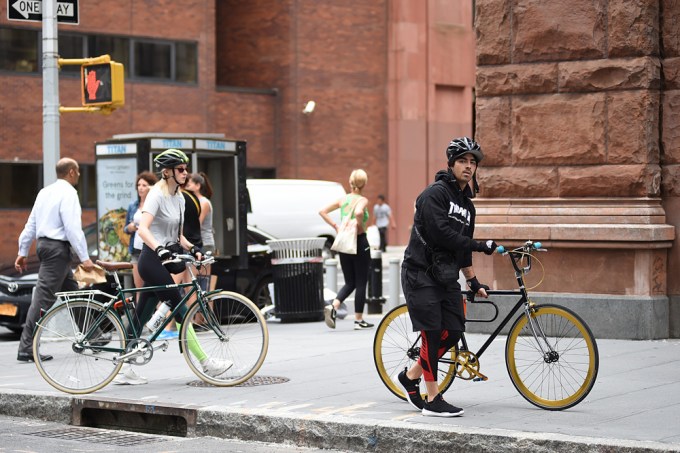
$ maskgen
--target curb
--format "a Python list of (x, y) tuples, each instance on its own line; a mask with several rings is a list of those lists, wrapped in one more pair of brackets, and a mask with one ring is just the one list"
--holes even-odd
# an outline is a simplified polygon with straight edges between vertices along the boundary
[(324, 417), (320, 416), (299, 416), (275, 414), (264, 410), (233, 410), (215, 406), (200, 407), (157, 404), (150, 405), (122, 399), (79, 397), (20, 391), (7, 392), (0, 390), (0, 414), (70, 424), (81, 419), (76, 414), (76, 409), (85, 406), (116, 407), (120, 410), (149, 414), (175, 412), (179, 409), (190, 412), (196, 426), (189, 426), (188, 435), (192, 437), (212, 436), (219, 438), (286, 444), (304, 447), (343, 450), (357, 452), (437, 452), (449, 450), (454, 445), (459, 452), (503, 451), (524, 452), (610, 452), (635, 453), (680, 452), (680, 445), (662, 443), (523, 432), (496, 429), (464, 428), (457, 426), (442, 426), (416, 425), (408, 422), (389, 422), (355, 419), (343, 416)]

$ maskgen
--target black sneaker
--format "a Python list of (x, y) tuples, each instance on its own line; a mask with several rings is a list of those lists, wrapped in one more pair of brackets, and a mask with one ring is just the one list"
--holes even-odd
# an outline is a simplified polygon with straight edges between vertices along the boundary
[(424, 401), (424, 405), (422, 411), (422, 415), (426, 416), (447, 417), (455, 417), (463, 415), (463, 409), (456, 407), (443, 400), (441, 394), (438, 394), (433, 400), (432, 402)]
[(358, 330), (369, 329), (375, 326), (374, 325), (374, 324), (369, 323), (364, 320), (360, 320), (362, 321), (355, 321), (354, 324), (354, 330)]
[(420, 392), (419, 383), (420, 385), (420, 379), (410, 380), (406, 375), (406, 367), (398, 376), (398, 381), (400, 385), (405, 392), (406, 398), (408, 403), (417, 410), (422, 411), (424, 405), (424, 401)]

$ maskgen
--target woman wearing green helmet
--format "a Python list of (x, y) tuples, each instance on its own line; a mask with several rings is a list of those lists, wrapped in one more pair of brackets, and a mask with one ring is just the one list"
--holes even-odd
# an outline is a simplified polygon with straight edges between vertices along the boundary
[[(146, 286), (161, 286), (175, 284), (171, 273), (182, 272), (186, 266), (182, 263), (168, 263), (173, 254), (168, 248), (169, 244), (176, 243), (200, 260), (201, 250), (186, 239), (182, 233), (182, 220), (184, 215), (185, 201), (179, 189), (186, 181), (188, 174), (188, 157), (183, 151), (175, 149), (169, 149), (157, 155), (153, 162), (160, 174), (160, 180), (149, 191), (142, 212), (142, 216), (137, 233), (144, 243), (138, 262), (139, 273)], [(177, 288), (148, 292), (141, 292), (136, 310), (142, 326), (149, 320), (158, 302), (166, 303), (172, 310), (180, 303), (182, 296)], [(232, 362), (210, 358), (202, 351), (197, 342), (188, 341), (188, 345), (192, 353), (200, 362), (205, 373), (215, 377), (224, 373), (232, 366)], [(127, 367), (113, 382), (124, 384), (144, 384), (146, 380), (134, 372), (131, 367)], [(175, 320), (178, 324), (182, 322), (187, 310), (184, 306), (176, 316)], [(171, 268), (175, 264), (180, 264), (178, 269)]]

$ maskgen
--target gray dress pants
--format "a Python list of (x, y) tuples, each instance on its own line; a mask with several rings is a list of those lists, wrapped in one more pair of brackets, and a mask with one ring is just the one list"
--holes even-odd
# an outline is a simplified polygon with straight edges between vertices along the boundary
[(74, 280), (71, 268), (71, 251), (69, 242), (53, 240), (45, 238), (39, 238), (36, 249), (40, 264), (37, 283), (27, 315), (26, 321), (20, 339), (19, 352), (32, 353), (32, 338), (35, 326), (40, 317), (40, 311), (49, 309), (54, 303), (56, 299), (55, 293), (62, 291), (73, 291), (78, 289), (78, 283)]

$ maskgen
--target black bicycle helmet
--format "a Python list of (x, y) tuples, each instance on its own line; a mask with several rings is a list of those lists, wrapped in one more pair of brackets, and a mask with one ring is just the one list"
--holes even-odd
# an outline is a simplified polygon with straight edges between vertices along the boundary
[(446, 150), (448, 165), (452, 165), (457, 158), (465, 154), (471, 154), (475, 156), (477, 163), (483, 160), (483, 154), (481, 148), (477, 142), (467, 137), (462, 137), (452, 140), (449, 144)]
[(154, 158), (154, 162), (157, 169), (160, 170), (167, 168), (173, 168), (179, 165), (184, 164), (188, 164), (189, 160), (188, 156), (182, 151), (177, 149), (168, 149), (159, 154)]

